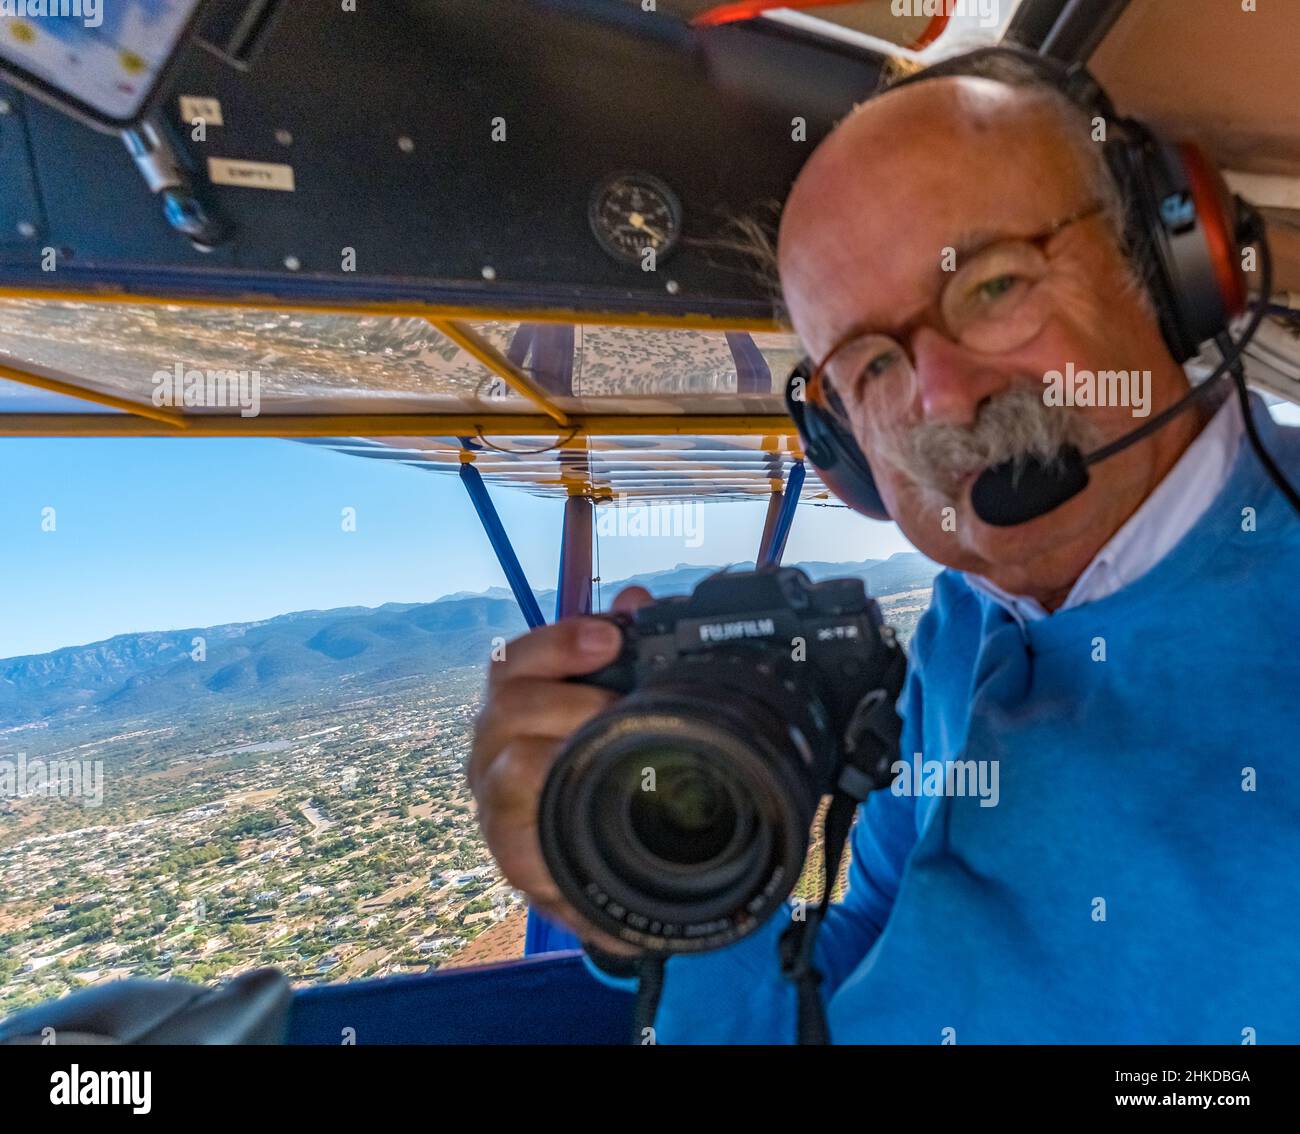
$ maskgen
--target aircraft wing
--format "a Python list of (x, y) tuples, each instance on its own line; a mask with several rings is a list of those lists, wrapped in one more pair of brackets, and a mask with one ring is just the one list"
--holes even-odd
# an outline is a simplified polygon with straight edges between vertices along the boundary
[[(802, 454), (781, 402), (785, 380), (802, 352), (789, 332), (411, 317), (186, 305), (12, 299), (0, 301), (0, 376), (6, 362), (24, 383), (0, 381), (0, 412), (12, 436), (25, 414), (66, 414), (64, 428), (44, 416), (43, 434), (147, 433), (156, 436), (290, 436), (365, 458), (393, 460), (426, 470), (454, 473), (469, 459), (491, 483), (544, 495), (651, 500), (681, 497), (767, 498)], [(825, 498), (825, 487), (811, 474), (801, 489), (804, 499)]]

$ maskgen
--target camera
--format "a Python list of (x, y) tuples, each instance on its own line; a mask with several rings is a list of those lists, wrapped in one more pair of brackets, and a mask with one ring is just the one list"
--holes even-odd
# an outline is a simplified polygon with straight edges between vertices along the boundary
[[(886, 711), (892, 720), (905, 669), (902, 650), (859, 578), (812, 582), (796, 567), (712, 574), (689, 596), (656, 601), (630, 615), (611, 616), (623, 631), (623, 650), (609, 667), (576, 679), (626, 695), (575, 732), (556, 759), (540, 797), (539, 834), (545, 861), (564, 896), (590, 923), (650, 953), (702, 952), (731, 944), (758, 928), (795, 887), (807, 856), (811, 829), (822, 797), (837, 788), (852, 762), (865, 720)], [(888, 783), (896, 748), (874, 751), (869, 768), (855, 767), (859, 797)]]

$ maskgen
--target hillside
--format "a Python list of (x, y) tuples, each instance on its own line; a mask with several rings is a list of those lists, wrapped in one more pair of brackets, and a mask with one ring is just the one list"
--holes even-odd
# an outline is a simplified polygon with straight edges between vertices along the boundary
[[(521, 634), (526, 627), (513, 600), (495, 588), (480, 595), (457, 594), (426, 604), (398, 604), (291, 613), (258, 622), (122, 635), (103, 641), (37, 655), (0, 660), (0, 729), (85, 723), (89, 718), (124, 719), (146, 715), (188, 714), (244, 704), (266, 706), (343, 688), (353, 693), (400, 678), (436, 677), (448, 668), (478, 663), (486, 657), (493, 638)], [(813, 579), (850, 575), (864, 578), (869, 592), (879, 597), (928, 587), (938, 568), (917, 553), (901, 553), (881, 562), (800, 564)], [(606, 603), (627, 584), (643, 585), (658, 597), (686, 593), (718, 567), (683, 565), (602, 585), (601, 594)], [(554, 592), (541, 592), (538, 597), (547, 613), (554, 602)], [(194, 661), (195, 639), (203, 639), (206, 657)]]

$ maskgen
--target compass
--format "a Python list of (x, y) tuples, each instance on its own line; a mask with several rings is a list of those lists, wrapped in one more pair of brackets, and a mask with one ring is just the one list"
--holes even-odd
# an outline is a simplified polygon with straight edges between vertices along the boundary
[(679, 198), (661, 179), (645, 173), (623, 172), (611, 176), (599, 183), (593, 191), (589, 206), (589, 223), (596, 240), (608, 255), (623, 264), (642, 266), (646, 248), (653, 249), (656, 264), (672, 252), (681, 233), (682, 209)]

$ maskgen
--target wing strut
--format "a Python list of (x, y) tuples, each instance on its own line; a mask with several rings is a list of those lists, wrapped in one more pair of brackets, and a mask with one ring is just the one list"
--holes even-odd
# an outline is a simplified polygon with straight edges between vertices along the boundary
[(465, 452), (462, 457), (459, 473), (514, 596), (529, 627), (535, 628), (544, 624), (545, 620), (533, 591), (525, 576), (507, 533), (492, 502), (482, 477), (472, 463), (472, 454)]
[(792, 465), (783, 491), (772, 491), (757, 559), (758, 567), (780, 565), (805, 477), (805, 468), (803, 460), (796, 460)]
[(557, 595), (556, 620), (569, 616), (592, 613), (593, 502), (589, 497), (573, 495), (567, 498), (565, 502)]

